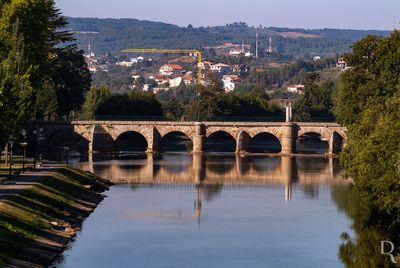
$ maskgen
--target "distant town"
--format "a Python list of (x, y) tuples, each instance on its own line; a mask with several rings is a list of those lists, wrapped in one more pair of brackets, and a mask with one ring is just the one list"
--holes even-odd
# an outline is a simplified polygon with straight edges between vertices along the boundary
[[(156, 94), (161, 91), (167, 91), (172, 88), (176, 88), (182, 85), (189, 86), (197, 84), (195, 72), (196, 66), (196, 54), (180, 55), (167, 59), (168, 62), (164, 64), (157, 64), (166, 60), (163, 56), (153, 57), (150, 55), (141, 55), (133, 57), (125, 57), (121, 60), (108, 54), (97, 57), (91, 49), (90, 43), (88, 47), (88, 52), (85, 56), (88, 68), (92, 74), (103, 72), (109, 72), (109, 68), (131, 68), (138, 64), (149, 63), (153, 67), (146, 69), (136, 70), (132, 70), (131, 75), (133, 82), (130, 86), (130, 89), (139, 89), (135, 82), (141, 78), (152, 83), (145, 83), (140, 90)], [(228, 64), (220, 62), (214, 62), (205, 60), (199, 63), (203, 71), (201, 84), (206, 87), (209, 84), (212, 77), (217, 77), (223, 85), (225, 92), (232, 92), (244, 83), (250, 72), (251, 68), (250, 64)], [(250, 53), (250, 45), (226, 43), (225, 45), (209, 48), (219, 51), (219, 56), (228, 57), (238, 60), (245, 58), (255, 58), (254, 53)], [(301, 83), (294, 84), (286, 83), (284, 86), (287, 92), (295, 94), (302, 94), (303, 84)], [(349, 68), (343, 58), (338, 58), (336, 65), (336, 70), (344, 70)], [(269, 45), (265, 50), (266, 55), (274, 53), (272, 45), (272, 38), (269, 38)], [(322, 56), (316, 55), (309, 60), (317, 62), (322, 60)], [(262, 66), (256, 69), (257, 72), (264, 72)], [(271, 66), (278, 67), (283, 64), (273, 64), (272, 62)], [(180, 63), (185, 64), (186, 68)]]

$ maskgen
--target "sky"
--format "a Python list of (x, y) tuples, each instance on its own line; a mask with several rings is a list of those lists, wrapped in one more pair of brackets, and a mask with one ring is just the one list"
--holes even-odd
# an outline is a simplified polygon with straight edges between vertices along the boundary
[(326, 28), (391, 30), (400, 28), (400, 0), (202, 0), (198, 1), (182, 0), (56, 0), (56, 4), (64, 15), (72, 17), (124, 18), (133, 18), (143, 20), (159, 21), (184, 26), (191, 24), (195, 26), (215, 26), (240, 21), (245, 22), (251, 26), (261, 25), (267, 27), (271, 26), (297, 28)]

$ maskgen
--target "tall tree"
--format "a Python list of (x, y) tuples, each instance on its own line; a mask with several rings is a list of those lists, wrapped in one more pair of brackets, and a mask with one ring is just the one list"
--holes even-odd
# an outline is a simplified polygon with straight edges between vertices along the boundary
[(24, 55), (24, 46), (23, 37), (19, 30), (19, 22), (17, 22), (14, 27), (9, 41), (12, 47), (7, 56), (4, 60), (0, 61), (0, 141), (4, 142), (9, 134), (19, 134), (20, 131), (30, 117), (29, 112), (32, 106), (31, 98), (33, 93), (30, 81), (30, 74), (33, 69), (26, 61)]
[(93, 87), (92, 86), (86, 97), (85, 101), (83, 105), (83, 110), (82, 112), (85, 119), (94, 119), (95, 117), (95, 113), (99, 105), (103, 103), (111, 96), (111, 92), (108, 88), (103, 86), (99, 88)]
[(400, 137), (397, 132), (400, 127), (400, 112), (398, 108), (400, 104), (400, 31), (394, 31), (388, 38), (381, 38), (370, 36), (355, 43), (353, 47), (353, 52), (345, 57), (352, 69), (345, 71), (341, 77), (339, 89), (335, 96), (335, 111), (338, 121), (348, 127), (348, 142), (341, 156), (341, 160), (349, 172), (354, 178), (356, 187), (360, 194), (364, 198), (371, 204), (373, 213), (369, 219), (372, 222), (382, 224), (397, 234), (400, 230), (400, 205), (399, 201), (400, 189)]
[[(49, 100), (54, 99), (54, 96), (58, 96), (56, 114), (59, 116), (69, 115), (69, 111), (76, 109), (75, 104), (64, 105), (71, 99), (64, 100), (65, 96), (71, 97), (71, 91), (75, 91), (73, 95), (80, 95), (82, 99), (77, 101), (78, 105), (82, 103), (83, 93), (75, 94), (77, 89), (84, 91), (89, 89), (90, 81), (88, 78), (89, 73), (85, 71), (86, 67), (81, 56), (82, 52), (77, 50), (75, 46), (65, 46), (74, 41), (72, 34), (64, 30), (67, 24), (66, 18), (62, 16), (60, 12), (55, 6), (54, 0), (7, 0), (1, 2), (0, 9), (0, 59), (6, 58), (8, 52), (13, 46), (11, 39), (13, 26), (18, 20), (20, 25), (20, 31), (24, 39), (24, 45), (25, 55), (28, 65), (35, 66), (32, 71), (29, 79), (33, 88), (34, 92), (33, 98), (36, 103), (34, 112), (38, 118), (42, 118), (52, 112), (48, 111), (48, 107), (43, 106), (43, 100)], [(74, 103), (77, 98), (72, 98)]]
[(332, 81), (326, 81), (321, 85), (318, 83), (320, 78), (318, 73), (306, 73), (304, 81), (304, 88), (301, 93), (299, 100), (294, 104), (295, 120), (298, 121), (310, 121), (314, 117), (333, 117), (332, 112), (332, 93), (335, 87), (335, 83)]

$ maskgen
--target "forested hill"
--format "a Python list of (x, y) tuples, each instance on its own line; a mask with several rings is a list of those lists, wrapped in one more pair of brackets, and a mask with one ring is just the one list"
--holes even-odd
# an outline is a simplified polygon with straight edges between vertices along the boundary
[[(132, 47), (145, 48), (201, 48), (219, 45), (225, 43), (234, 43), (241, 44), (243, 41), (254, 48), (256, 28), (248, 26), (244, 23), (235, 23), (224, 26), (206, 27), (181, 27), (170, 24), (132, 19), (108, 19), (86, 18), (68, 18), (69, 24), (68, 29), (74, 31), (90, 31), (99, 32), (99, 35), (75, 34), (82, 49), (86, 49), (89, 38), (91, 38), (93, 51), (97, 54), (104, 54), (108, 52), (117, 53), (123, 49)], [(263, 28), (260, 34), (260, 51), (264, 51), (268, 43), (269, 36), (273, 37), (273, 47), (276, 52), (294, 57), (308, 57), (312, 55), (327, 55), (338, 54), (349, 51), (351, 43), (369, 34), (388, 36), (389, 31), (324, 29), (314, 29), (310, 30), (271, 27)]]

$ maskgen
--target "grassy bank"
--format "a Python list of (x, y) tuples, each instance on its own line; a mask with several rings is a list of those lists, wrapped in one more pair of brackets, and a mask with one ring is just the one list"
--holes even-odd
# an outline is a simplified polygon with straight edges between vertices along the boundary
[(16, 180), (31, 183), (24, 189), (13, 189), (12, 186), (7, 188), (0, 188), (0, 267), (4, 267), (8, 259), (19, 258), (24, 258), (21, 254), (36, 238), (50, 232), (55, 229), (74, 228), (79, 226), (83, 218), (91, 212), (90, 207), (92, 203), (92, 211), (101, 198), (99, 193), (107, 189), (107, 185), (92, 174), (79, 170), (68, 167), (43, 168), (35, 172), (30, 172)]
[[(23, 158), (20, 156), (14, 156), (13, 159), (12, 171), (12, 175), (16, 175), (20, 174), (23, 170)], [(5, 161), (3, 156), (1, 156), (0, 159), (0, 178), (3, 177), (8, 177), (9, 173), (9, 165), (5, 165)], [(25, 170), (27, 170), (31, 168), (33, 168), (33, 159), (29, 158), (25, 158)]]

